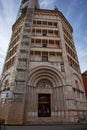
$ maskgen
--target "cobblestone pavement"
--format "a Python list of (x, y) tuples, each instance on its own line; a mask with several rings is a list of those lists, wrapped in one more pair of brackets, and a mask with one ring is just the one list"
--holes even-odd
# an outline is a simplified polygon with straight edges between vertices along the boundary
[(5, 126), (5, 129), (4, 127), (0, 130), (87, 130), (87, 124), (58, 124), (56, 125), (36, 125), (32, 126), (34, 125), (26, 126)]

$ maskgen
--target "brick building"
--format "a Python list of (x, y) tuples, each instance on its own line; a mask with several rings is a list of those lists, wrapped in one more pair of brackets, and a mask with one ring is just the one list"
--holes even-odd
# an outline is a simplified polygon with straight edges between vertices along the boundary
[(6, 58), (2, 76), (1, 81), (2, 84), (0, 92), (0, 118), (4, 118), (6, 124), (21, 124), (26, 123), (30, 121), (59, 121), (71, 121), (75, 122), (79, 118), (82, 116), (86, 116), (87, 112), (87, 107), (85, 94), (82, 79), (78, 60), (72, 33), (73, 33), (73, 29), (62, 13), (56, 8), (54, 10), (40, 9), (39, 5), (38, 0), (22, 0), (20, 10), (18, 17), (16, 21), (12, 27), (12, 31), (13, 31)]

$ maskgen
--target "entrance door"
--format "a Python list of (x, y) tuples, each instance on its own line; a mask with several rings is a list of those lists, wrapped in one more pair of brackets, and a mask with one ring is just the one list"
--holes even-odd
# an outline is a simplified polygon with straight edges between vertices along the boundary
[(51, 107), (50, 109), (51, 103), (50, 98), (50, 94), (39, 94), (38, 97), (38, 116), (41, 117), (50, 117), (51, 115)]

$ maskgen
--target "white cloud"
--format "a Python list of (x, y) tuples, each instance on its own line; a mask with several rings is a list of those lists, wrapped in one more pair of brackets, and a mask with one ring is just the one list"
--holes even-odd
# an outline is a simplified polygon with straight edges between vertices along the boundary
[(41, 2), (41, 6), (43, 7), (44, 5), (44, 8), (48, 7), (48, 2), (45, 0)]
[(45, 8), (46, 10), (46, 8), (50, 9), (54, 8), (55, 4), (55, 0), (40, 0), (40, 4), (41, 8)]

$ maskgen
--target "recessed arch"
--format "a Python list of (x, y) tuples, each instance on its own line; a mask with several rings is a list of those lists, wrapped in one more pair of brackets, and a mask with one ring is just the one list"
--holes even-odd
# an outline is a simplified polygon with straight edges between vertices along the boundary
[(46, 75), (41, 75), (43, 76), (38, 76), (35, 80), (35, 84), (37, 84), (40, 80), (45, 79), (50, 80), (48, 81), (52, 82), (52, 84), (55, 88), (55, 83), (57, 86), (57, 84), (54, 79), (53, 77), (49, 76), (49, 77)]
[(83, 86), (82, 88), (83, 85), (80, 77), (75, 73), (73, 73), (72, 76), (72, 83), (74, 88), (76, 88), (76, 82), (78, 82), (79, 89), (83, 90)]
[(52, 67), (48, 66), (40, 66), (36, 67), (29, 72), (29, 80), (28, 85), (30, 86), (34, 86), (35, 87), (36, 86), (38, 81), (42, 79), (46, 78), (51, 81), (52, 81), (53, 85), (53, 87), (56, 87), (65, 85), (65, 81), (63, 75), (60, 73), (62, 72), (60, 72), (56, 69)]

